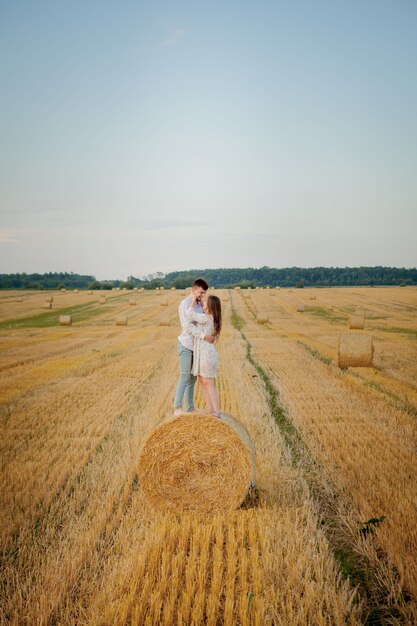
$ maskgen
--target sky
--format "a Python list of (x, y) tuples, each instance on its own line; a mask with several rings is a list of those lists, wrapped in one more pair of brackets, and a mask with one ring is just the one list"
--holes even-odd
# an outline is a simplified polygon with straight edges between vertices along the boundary
[(179, 270), (227, 267), (417, 266), (417, 2), (413, 0), (286, 0), (228, 1), (54, 0), (0, 2), (0, 273), (65, 271), (93, 275), (100, 280)]

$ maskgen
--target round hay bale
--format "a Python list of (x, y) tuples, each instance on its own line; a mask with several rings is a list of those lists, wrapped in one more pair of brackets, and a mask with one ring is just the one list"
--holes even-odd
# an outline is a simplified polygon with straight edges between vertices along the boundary
[(46, 301), (43, 306), (44, 309), (52, 309), (52, 303), (48, 301)]
[(164, 299), (160, 302), (160, 306), (168, 306), (168, 301), (166, 298)]
[(159, 321), (159, 326), (170, 326), (171, 324), (171, 322), (170, 317), (166, 316), (162, 316)]
[(351, 315), (349, 319), (349, 328), (352, 329), (364, 329), (365, 320), (363, 315)]
[(229, 301), (229, 297), (227, 296), (226, 295), (223, 299), (224, 302), (228, 302)]
[(79, 290), (78, 289), (74, 289), (73, 292), (75, 293), (79, 293)]
[(198, 413), (189, 413), (166, 420), (151, 432), (140, 451), (138, 471), (140, 484), (147, 499), (156, 508), (163, 511), (203, 513), (226, 512), (238, 508), (244, 500), (251, 482), (255, 480), (255, 449), (247, 431), (241, 423), (224, 414), (220, 417)]
[(61, 288), (61, 290), (60, 291), (64, 293), (66, 292), (66, 289), (65, 288)]
[(275, 291), (274, 290), (270, 290), (269, 292), (270, 296), (275, 296)]
[(263, 313), (258, 313), (257, 317), (257, 321), (259, 324), (263, 324), (268, 323), (269, 319), (267, 314), (262, 312)]
[(157, 296), (161, 296), (162, 295), (160, 291), (159, 292), (159, 288), (157, 288), (156, 295)]
[(237, 286), (233, 289), (237, 290), (241, 290), (241, 287), (239, 286)]
[(280, 286), (276, 286), (275, 289), (278, 290), (282, 288)]
[(53, 298), (51, 295), (49, 298), (48, 296), (45, 300), (46, 303), (49, 303), (47, 302), (51, 303), (53, 302)]
[(134, 291), (138, 291), (138, 287), (134, 287), (133, 290)]
[(300, 312), (304, 312), (305, 308), (303, 304), (298, 304), (297, 307), (297, 311)]
[(101, 296), (100, 299), (100, 304), (106, 304), (106, 296)]
[(123, 314), (122, 315), (118, 315), (116, 318), (116, 325), (119, 326), (127, 326), (128, 322), (128, 320), (127, 315)]
[(88, 295), (93, 295), (93, 290), (89, 290), (88, 293)]
[(130, 299), (129, 302), (129, 306), (135, 306), (136, 304), (136, 300), (134, 299)]
[(63, 315), (59, 316), (59, 324), (64, 326), (68, 326), (72, 325), (72, 319), (71, 315)]
[(360, 334), (344, 334), (339, 336), (338, 347), (338, 365), (341, 369), (345, 369), (349, 367), (372, 367), (373, 363), (373, 357), (374, 349), (372, 336)]

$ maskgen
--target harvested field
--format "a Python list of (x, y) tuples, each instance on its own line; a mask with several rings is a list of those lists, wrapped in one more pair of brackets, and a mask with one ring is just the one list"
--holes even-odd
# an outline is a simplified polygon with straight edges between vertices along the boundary
[[(417, 624), (417, 498), (415, 489), (417, 432), (417, 288), (333, 288), (286, 291), (252, 290), (248, 300), (241, 290), (215, 290), (222, 300), (224, 325), (219, 344), (220, 372), (218, 383), (222, 409), (246, 426), (257, 452), (256, 489), (240, 508), (226, 513), (196, 514), (161, 513), (149, 506), (138, 480), (139, 449), (151, 431), (170, 416), (178, 372), (177, 351), (178, 322), (161, 328), (161, 300), (152, 292), (137, 292), (134, 308), (128, 291), (111, 292), (102, 306), (99, 293), (0, 291), (0, 397), (1, 425), (0, 526), (2, 542), (0, 623), (17, 625), (164, 624), (332, 625), (376, 623)], [(337, 364), (338, 336), (343, 332), (372, 335), (374, 348), (373, 367), (340, 369)], [(366, 330), (347, 330), (347, 319), (359, 309), (365, 313)], [(171, 291), (165, 317), (175, 320), (182, 293)], [(124, 329), (116, 328), (115, 318), (128, 315), (129, 323)], [(41, 312), (45, 298), (53, 296), (53, 310)], [(59, 326), (60, 315), (71, 315), (72, 326)], [(203, 407), (199, 391), (195, 406)], [(269, 323), (258, 324), (260, 315)]]

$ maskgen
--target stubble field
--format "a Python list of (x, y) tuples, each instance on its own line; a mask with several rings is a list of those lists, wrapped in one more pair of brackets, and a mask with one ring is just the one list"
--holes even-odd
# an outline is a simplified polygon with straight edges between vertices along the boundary
[[(164, 514), (153, 511), (143, 497), (137, 473), (138, 452), (146, 435), (170, 413), (178, 372), (176, 344), (179, 331), (177, 308), (183, 296), (178, 291), (138, 292), (111, 291), (102, 305), (99, 292), (0, 292), (0, 430), (1, 624), (32, 625), (182, 624), (273, 625), (417, 624), (417, 288), (387, 288), (279, 289), (215, 291), (222, 299), (224, 323), (219, 348), (221, 369), (218, 381), (222, 410), (245, 423), (257, 451), (257, 491), (241, 508), (226, 515), (202, 516)], [(337, 343), (340, 333), (372, 334), (374, 342), (374, 368), (338, 369)], [(358, 308), (365, 313), (365, 330), (349, 330), (347, 320)], [(75, 322), (69, 327), (59, 327), (58, 316), (71, 313)], [(128, 314), (128, 326), (115, 326), (119, 314)], [(42, 309), (46, 297), (53, 295), (52, 310)], [(171, 319), (171, 326), (159, 326), (162, 317)], [(262, 313), (269, 321), (257, 323)], [(199, 392), (196, 405), (202, 407)]]

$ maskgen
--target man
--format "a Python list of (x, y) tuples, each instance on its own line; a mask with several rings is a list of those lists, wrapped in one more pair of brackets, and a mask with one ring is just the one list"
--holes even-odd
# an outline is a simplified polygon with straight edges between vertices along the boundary
[[(194, 405), (194, 388), (196, 380), (196, 376), (191, 373), (193, 361), (193, 338), (197, 337), (213, 344), (214, 338), (212, 335), (206, 335), (197, 329), (193, 322), (188, 322), (185, 313), (191, 302), (191, 294), (181, 302), (179, 306), (179, 314), (182, 331), (178, 339), (178, 347), (180, 371), (180, 375), (176, 390), (174, 405), (174, 415), (177, 416), (183, 413), (182, 406), (184, 395), (186, 403), (186, 412), (191, 412), (195, 410)], [(194, 307), (196, 312), (203, 313), (202, 300), (208, 288), (208, 284), (202, 279), (196, 279), (193, 284), (191, 292), (197, 294), (197, 300)]]

